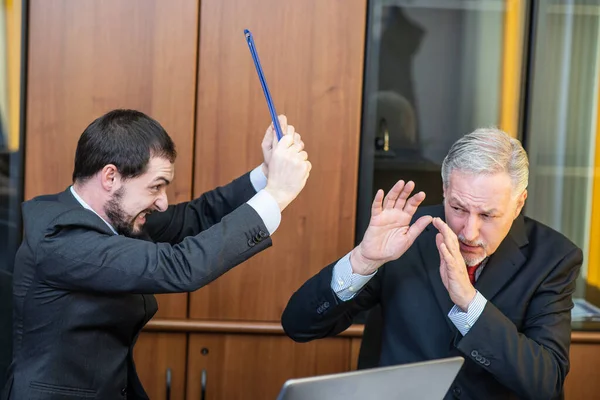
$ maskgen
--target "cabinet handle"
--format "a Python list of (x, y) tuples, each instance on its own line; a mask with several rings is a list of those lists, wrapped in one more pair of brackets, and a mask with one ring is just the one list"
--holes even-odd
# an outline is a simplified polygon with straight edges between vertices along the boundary
[(206, 398), (206, 390), (207, 378), (207, 374), (206, 369), (204, 369), (202, 370), (201, 379), (201, 400), (205, 400)]
[(171, 368), (167, 368), (166, 373), (166, 400), (170, 400), (171, 396), (171, 389), (172, 373)]

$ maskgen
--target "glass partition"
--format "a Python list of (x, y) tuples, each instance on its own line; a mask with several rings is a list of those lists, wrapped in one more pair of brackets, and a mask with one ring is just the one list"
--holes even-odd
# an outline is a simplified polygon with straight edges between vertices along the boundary
[(22, 200), (23, 176), (23, 137), (22, 133), (23, 125), (24, 91), (23, 87), (24, 77), (24, 56), (23, 45), (24, 41), (23, 16), (24, 3), (20, 0), (0, 1), (0, 269), (12, 271), (15, 252), (21, 240), (20, 204)]

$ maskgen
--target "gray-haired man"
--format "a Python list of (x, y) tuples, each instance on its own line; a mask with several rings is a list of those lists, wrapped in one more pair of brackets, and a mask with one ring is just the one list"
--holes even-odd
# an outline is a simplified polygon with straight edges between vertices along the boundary
[(442, 165), (444, 204), (416, 210), (425, 197), (423, 191), (410, 197), (415, 183), (399, 181), (385, 197), (380, 189), (373, 203), (370, 223), (361, 243), (344, 257), (325, 268), (301, 287), (292, 297), (282, 316), (283, 327), (290, 337), (301, 342), (338, 334), (349, 326), (358, 312), (380, 305), (382, 312), (381, 343), (378, 365), (385, 366), (462, 355), (467, 360), (445, 398), (480, 399), (505, 399), (520, 398), (551, 399), (561, 397), (565, 378), (569, 370), (570, 312), (575, 283), (582, 261), (582, 251), (558, 232), (520, 214), (527, 196), (528, 168), (527, 156), (519, 141), (496, 129), (480, 129), (456, 141)]

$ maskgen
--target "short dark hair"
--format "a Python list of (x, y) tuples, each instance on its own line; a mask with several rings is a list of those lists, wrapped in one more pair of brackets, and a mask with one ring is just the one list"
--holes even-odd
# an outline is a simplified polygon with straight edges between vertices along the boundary
[(76, 151), (73, 175), (73, 182), (86, 180), (102, 170), (107, 164), (114, 164), (124, 179), (133, 178), (145, 172), (151, 157), (162, 157), (174, 163), (176, 156), (176, 152), (174, 143), (162, 126), (156, 121), (143, 113), (135, 110), (118, 109), (109, 112), (93, 121), (84, 131), (79, 139)]

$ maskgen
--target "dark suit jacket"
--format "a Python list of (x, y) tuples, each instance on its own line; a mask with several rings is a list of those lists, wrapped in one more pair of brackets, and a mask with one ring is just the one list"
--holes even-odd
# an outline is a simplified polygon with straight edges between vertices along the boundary
[[(474, 287), (489, 300), (482, 314), (464, 338), (447, 316), (453, 305), (440, 277), (439, 256), (435, 243), (436, 228), (431, 224), (400, 259), (384, 265), (356, 297), (346, 302), (340, 301), (330, 288), (334, 263), (306, 282), (291, 298), (282, 316), (283, 328), (292, 339), (302, 342), (338, 334), (350, 326), (355, 315), (380, 303), (383, 314), (382, 343), (379, 364), (383, 366), (429, 360), (460, 355), (465, 358), (465, 363), (445, 398), (478, 399), (503, 399), (526, 398), (547, 400), (561, 396), (564, 380), (569, 368), (572, 296), (582, 260), (582, 251), (559, 233), (529, 218), (519, 216), (514, 222), (510, 232), (489, 260)], [(437, 206), (420, 209), (420, 213), (443, 217), (443, 207)]]
[(12, 275), (10, 272), (0, 269), (0, 388), (4, 386), (7, 370), (12, 360), (12, 282)]
[(39, 197), (23, 204), (25, 237), (16, 257), (13, 292), (14, 308), (14, 354), (3, 399), (145, 399), (146, 395), (138, 379), (132, 357), (133, 346), (140, 331), (157, 310), (157, 302), (152, 294), (193, 291), (207, 284), (238, 264), (272, 244), (261, 217), (245, 202), (256, 193), (247, 174), (227, 185), (207, 193), (193, 201), (169, 207), (165, 213), (153, 213), (148, 217), (146, 225), (150, 241), (114, 235), (106, 224), (97, 215), (81, 206), (68, 189), (60, 194)]

